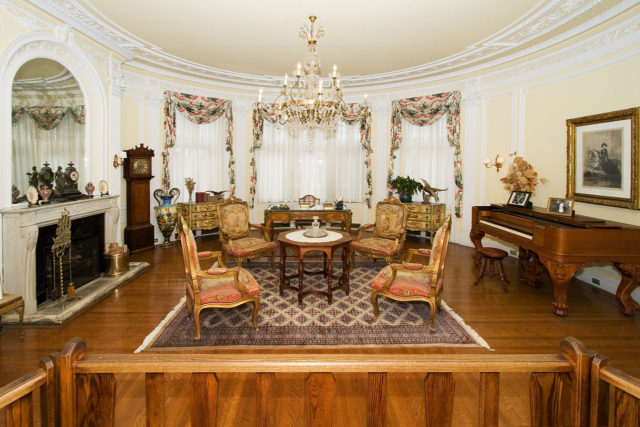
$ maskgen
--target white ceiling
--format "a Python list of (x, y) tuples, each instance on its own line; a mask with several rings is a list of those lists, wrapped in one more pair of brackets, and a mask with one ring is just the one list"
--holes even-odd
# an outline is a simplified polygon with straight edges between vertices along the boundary
[[(308, 22), (308, 15), (316, 15), (327, 34), (317, 43), (325, 75), (335, 63), (343, 76), (363, 76), (394, 72), (415, 67), (428, 68), (439, 72), (479, 64), (528, 51), (532, 46), (554, 43), (588, 29), (591, 24), (611, 17), (638, 3), (637, 0), (344, 0), (305, 1), (265, 0), (216, 1), (212, 0), (164, 0), (142, 1), (120, 0), (71, 0), (105, 27), (119, 30), (130, 43), (119, 42), (121, 47), (135, 50), (143, 47), (147, 52), (167, 54), (207, 67), (257, 76), (282, 75), (293, 70), (297, 62), (301, 62), (306, 51), (306, 42), (297, 37), (299, 27)], [(150, 55), (133, 54), (138, 61), (154, 62)]]

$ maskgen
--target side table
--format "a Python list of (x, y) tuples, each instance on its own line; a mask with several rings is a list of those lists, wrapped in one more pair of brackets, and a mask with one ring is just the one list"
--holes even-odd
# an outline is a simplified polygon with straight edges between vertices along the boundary
[[(349, 272), (350, 268), (349, 243), (353, 240), (349, 232), (327, 231), (328, 236), (323, 238), (309, 238), (303, 237), (304, 230), (295, 230), (279, 234), (277, 239), (280, 244), (280, 275), (279, 286), (280, 296), (287, 289), (298, 290), (298, 302), (302, 306), (303, 296), (310, 294), (326, 295), (330, 305), (332, 302), (332, 292), (341, 288), (349, 295)], [(327, 291), (311, 290), (303, 291), (303, 280), (304, 274), (322, 274), (327, 277)], [(303, 262), (305, 254), (314, 251), (322, 252), (324, 256), (324, 262), (323, 269), (319, 271), (313, 271), (305, 270)], [(292, 248), (296, 251), (299, 261), (298, 274), (286, 275), (286, 247)], [(341, 276), (333, 276), (333, 254), (342, 247), (343, 272)], [(298, 278), (298, 287), (290, 286), (290, 278)], [(338, 280), (338, 286), (332, 287), (334, 278)]]
[(23, 340), (24, 338), (23, 322), (24, 312), (24, 301), (22, 297), (18, 295), (7, 294), (3, 294), (2, 300), (0, 298), (0, 320), (2, 315), (3, 314), (17, 309), (19, 315), (20, 321), (20, 339)]

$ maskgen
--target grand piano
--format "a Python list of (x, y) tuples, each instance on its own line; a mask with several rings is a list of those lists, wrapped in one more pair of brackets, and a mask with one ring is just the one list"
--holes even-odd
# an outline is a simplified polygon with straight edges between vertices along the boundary
[[(472, 210), (472, 225), (470, 237), (477, 250), (482, 247), (482, 237), (487, 234), (519, 246), (519, 257), (522, 278), (531, 286), (535, 286), (535, 278), (541, 270), (540, 262), (546, 267), (550, 274), (554, 288), (554, 310), (556, 315), (563, 316), (567, 315), (567, 290), (572, 277), (589, 262), (611, 262), (622, 276), (616, 295), (624, 314), (631, 315), (640, 307), (630, 296), (635, 287), (640, 285), (640, 227), (580, 215), (566, 216), (550, 214), (541, 208), (525, 208), (502, 205), (474, 206)], [(476, 252), (474, 262), (479, 263), (481, 255)]]

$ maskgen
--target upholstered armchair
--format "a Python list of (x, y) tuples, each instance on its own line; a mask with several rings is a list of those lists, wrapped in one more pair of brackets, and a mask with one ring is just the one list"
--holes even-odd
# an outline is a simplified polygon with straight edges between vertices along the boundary
[[(267, 252), (271, 252), (270, 259), (271, 264), (273, 267), (273, 259), (276, 248), (276, 243), (272, 242), (268, 230), (262, 225), (249, 223), (249, 209), (247, 203), (231, 195), (227, 200), (219, 206), (219, 237), (222, 244), (222, 248), (225, 253), (234, 259), (239, 267), (245, 259), (251, 259), (259, 257)], [(263, 232), (263, 237), (251, 237), (251, 226)]]
[[(250, 273), (241, 267), (227, 268), (222, 259), (222, 252), (198, 252), (193, 233), (184, 220), (180, 218), (178, 228), (181, 244), (187, 282), (186, 291), (186, 298), (189, 315), (193, 317), (195, 325), (195, 339), (200, 340), (200, 324), (199, 319), (200, 311), (207, 308), (232, 308), (247, 303), (253, 303), (252, 323), (257, 330), (257, 318), (260, 301), (259, 293), (260, 289), (258, 283)], [(215, 260), (211, 267), (205, 270), (201, 266), (201, 261)]]
[[(448, 246), (451, 224), (451, 216), (450, 214), (437, 232), (433, 240), (433, 245), (431, 249), (409, 249), (406, 261), (402, 264), (391, 264), (382, 269), (374, 279), (372, 283), (371, 299), (374, 310), (374, 323), (379, 315), (378, 296), (383, 296), (401, 302), (412, 302), (419, 301), (427, 303), (430, 308), (429, 328), (431, 333), (435, 331), (434, 326), (435, 310), (440, 308), (443, 291), (443, 274)], [(429, 256), (429, 264), (424, 264), (417, 262), (412, 262), (415, 255)]]
[[(393, 257), (399, 254), (402, 249), (406, 235), (406, 230), (407, 210), (400, 200), (394, 197), (389, 197), (376, 204), (376, 220), (375, 224), (365, 224), (358, 228), (356, 239), (352, 242), (350, 246), (352, 254), (352, 266), (355, 265), (355, 252), (373, 258), (384, 258), (389, 265)], [(369, 229), (373, 229), (373, 236), (368, 238), (362, 238), (362, 231)]]

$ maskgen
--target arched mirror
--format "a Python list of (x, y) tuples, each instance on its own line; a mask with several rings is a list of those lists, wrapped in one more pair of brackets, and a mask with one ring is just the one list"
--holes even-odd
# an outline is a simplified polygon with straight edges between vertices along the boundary
[(24, 195), (29, 185), (34, 185), (39, 191), (44, 184), (49, 186), (52, 198), (70, 196), (72, 187), (77, 191), (77, 186), (71, 186), (80, 178), (85, 178), (85, 103), (79, 84), (69, 70), (59, 63), (50, 59), (38, 58), (26, 62), (17, 72), (13, 82), (12, 93), (12, 198), (14, 203), (24, 200)]

